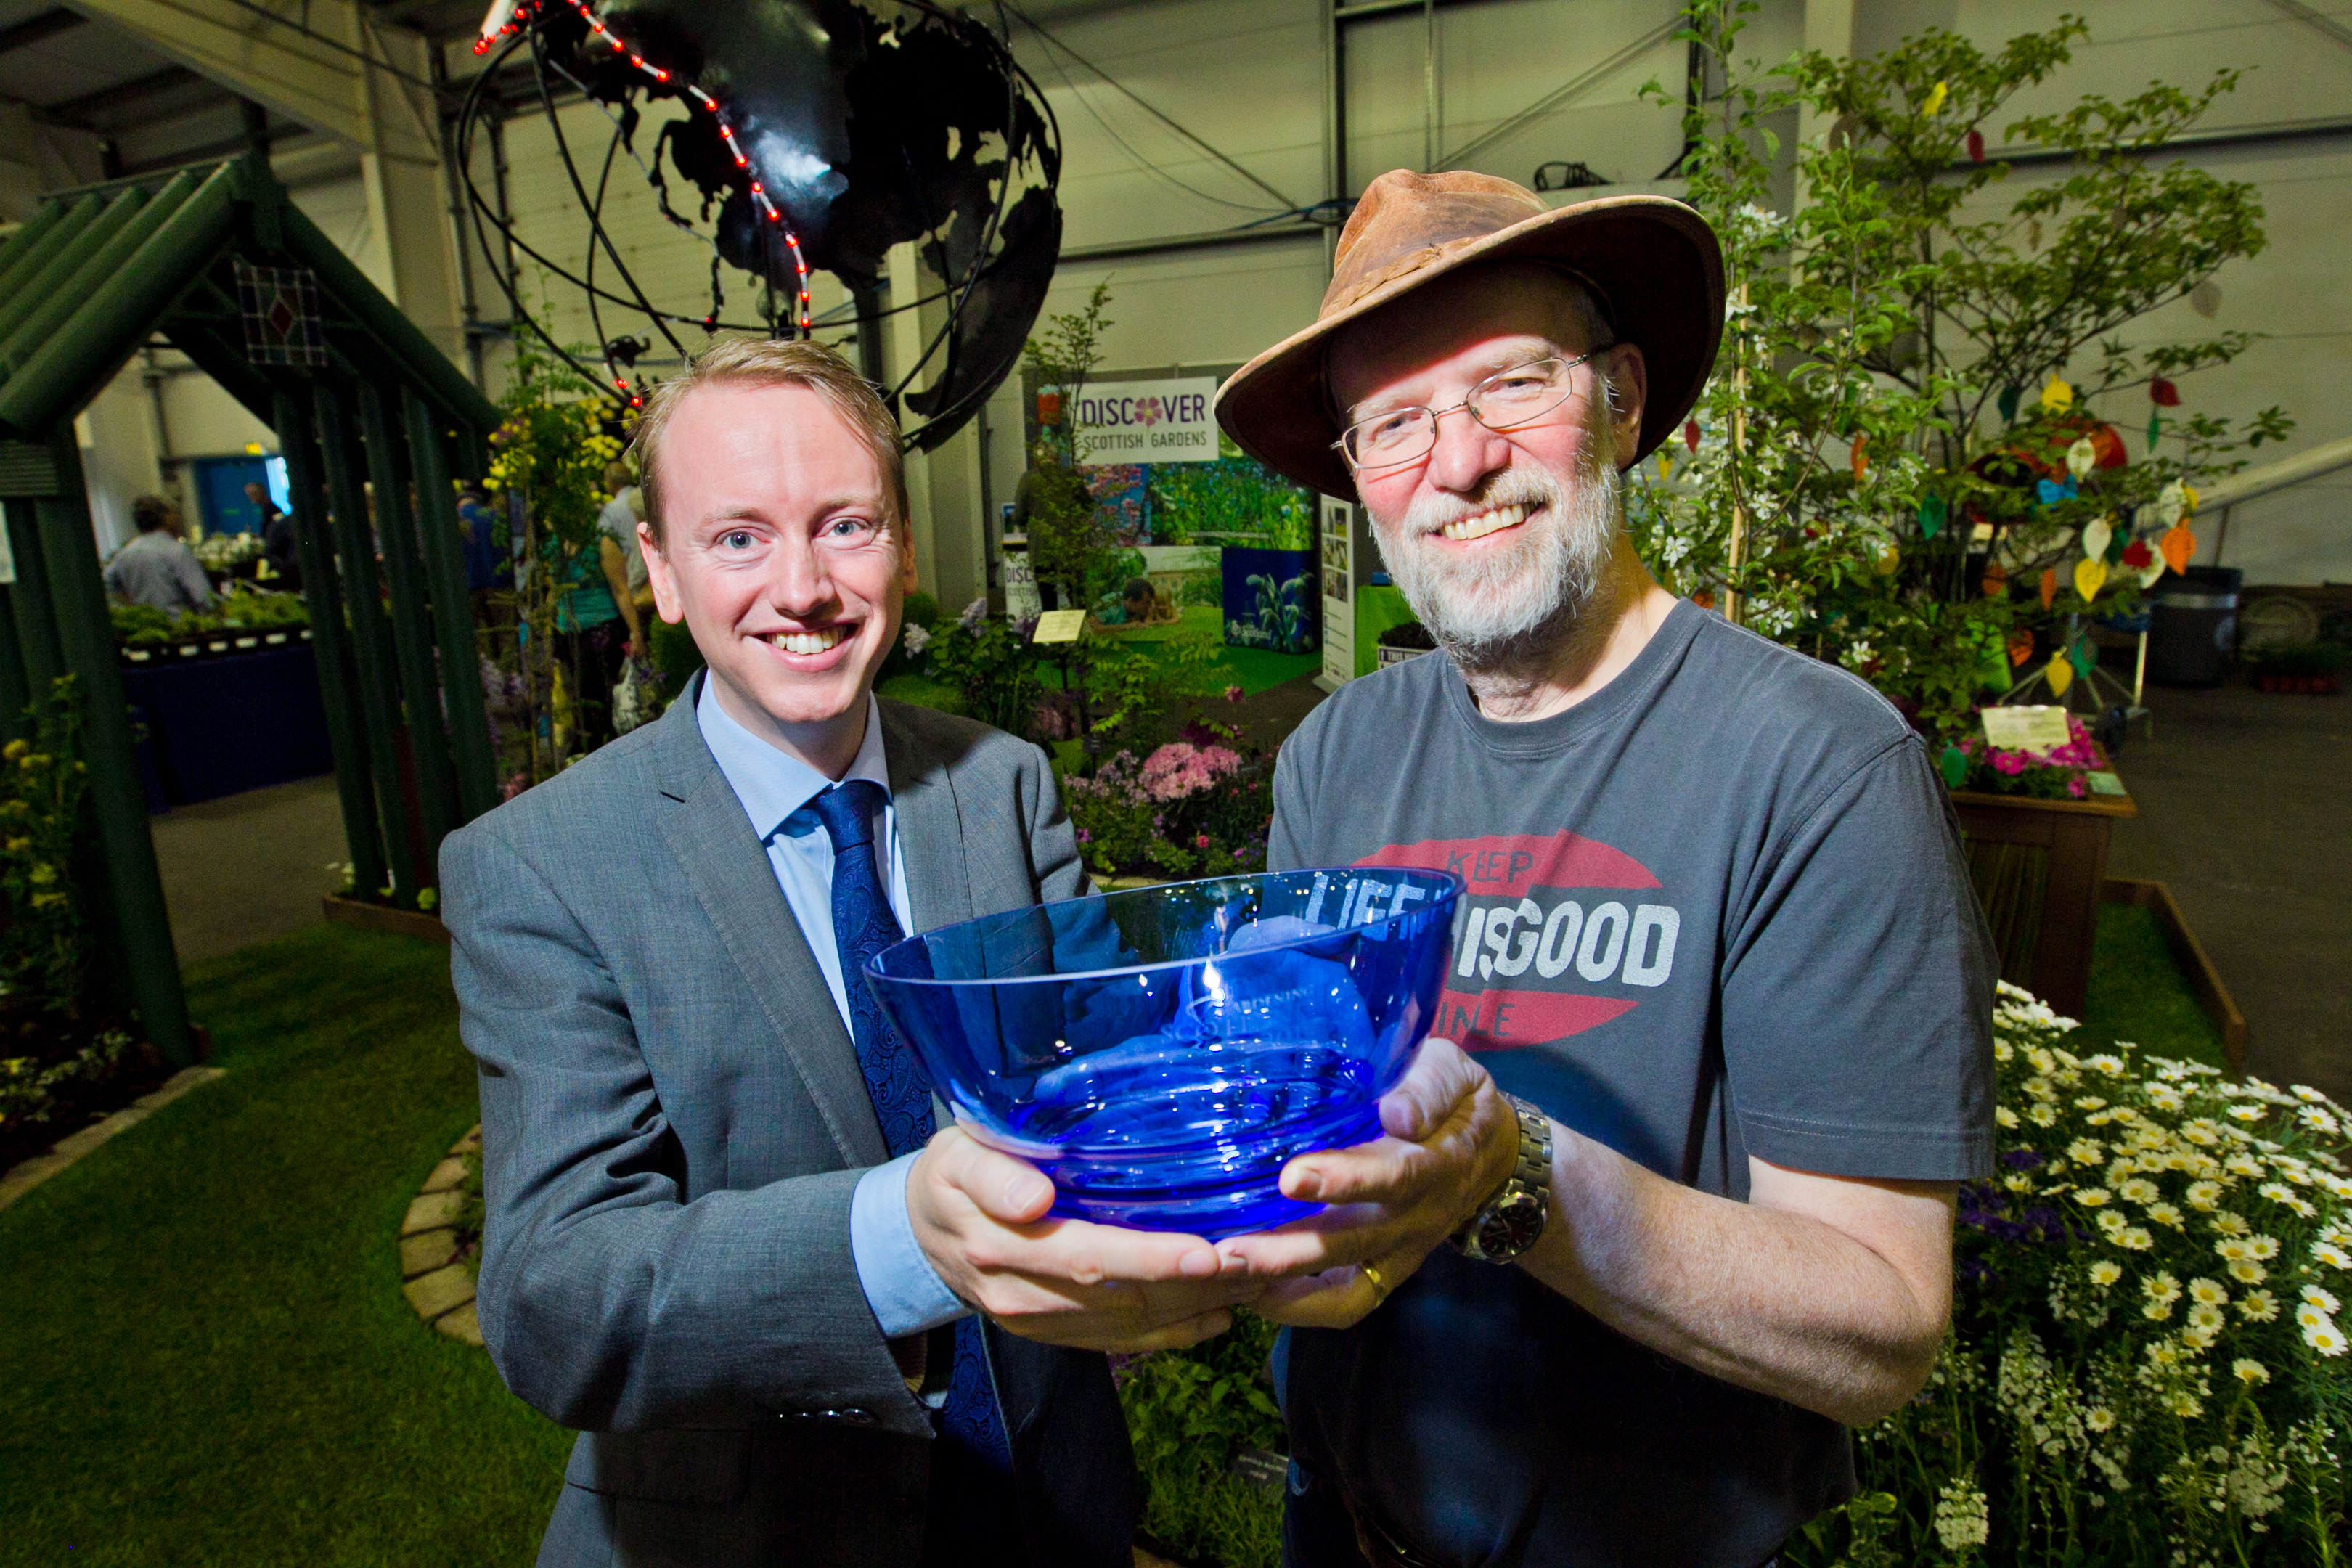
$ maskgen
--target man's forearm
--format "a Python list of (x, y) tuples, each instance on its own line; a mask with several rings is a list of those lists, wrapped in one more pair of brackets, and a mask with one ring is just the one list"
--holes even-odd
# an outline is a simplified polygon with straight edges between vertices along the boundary
[(1948, 1312), (1948, 1218), (1942, 1220), (1943, 1253), (1915, 1244), (1920, 1231), (1935, 1232), (1934, 1209), (1949, 1210), (1940, 1188), (1892, 1193), (1875, 1186), (1914, 1244), (1880, 1249), (1811, 1215), (1713, 1196), (1664, 1179), (1614, 1152), (1555, 1123), (1552, 1214), (1545, 1237), (1519, 1266), (1629, 1337), (1717, 1377), (1855, 1426), (1877, 1419), (1916, 1391), (1931, 1365)]

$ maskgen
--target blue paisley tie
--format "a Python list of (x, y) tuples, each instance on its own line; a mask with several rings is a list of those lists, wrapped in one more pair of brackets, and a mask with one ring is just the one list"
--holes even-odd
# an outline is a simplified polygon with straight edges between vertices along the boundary
[[(832, 910), (835, 937), (850, 1011), (854, 1041), (868, 1094), (893, 1159), (922, 1148), (934, 1131), (931, 1079), (920, 1058), (890, 1024), (864, 978), (864, 967), (875, 955), (904, 936), (880, 878), (874, 845), (874, 824), (884, 802), (881, 787), (869, 780), (851, 780), (823, 792), (811, 803), (825, 829), (833, 847)], [(955, 1363), (941, 1423), (942, 1434), (1001, 1472), (1010, 1472), (1009, 1447), (988, 1369), (980, 1317), (971, 1315), (954, 1323)]]

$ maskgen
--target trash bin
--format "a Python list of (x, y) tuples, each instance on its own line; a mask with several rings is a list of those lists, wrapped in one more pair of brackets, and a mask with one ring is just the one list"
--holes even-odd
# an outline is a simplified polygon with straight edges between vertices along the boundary
[(2191, 565), (2185, 573), (2165, 576), (2152, 595), (2147, 676), (2152, 682), (2168, 687), (2206, 687), (2220, 684), (2228, 673), (2235, 650), (2237, 609), (2242, 574), (2237, 569)]

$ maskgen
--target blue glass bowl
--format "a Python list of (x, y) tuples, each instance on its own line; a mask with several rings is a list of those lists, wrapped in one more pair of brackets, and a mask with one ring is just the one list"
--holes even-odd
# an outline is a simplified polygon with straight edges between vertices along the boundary
[(927, 932), (884, 950), (865, 970), (868, 983), (963, 1126), (989, 1144), (1034, 1163), (1055, 1183), (1055, 1214), (1106, 1224), (1220, 1237), (1274, 1226), (1318, 1208), (1279, 1194), (1277, 1173), (1291, 1156), (1378, 1137), (1377, 1099), (1399, 1079), (1434, 1017), (1462, 880), (1425, 870), (1344, 868), (1223, 878), (1135, 889), (1014, 910)]

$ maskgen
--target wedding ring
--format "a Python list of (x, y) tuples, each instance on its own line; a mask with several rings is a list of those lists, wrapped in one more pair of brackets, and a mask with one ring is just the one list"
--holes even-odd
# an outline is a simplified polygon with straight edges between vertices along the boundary
[(1373, 1307), (1376, 1310), (1389, 1292), (1389, 1288), (1375, 1266), (1370, 1261), (1359, 1264), (1360, 1271), (1363, 1279), (1370, 1285), (1373, 1291)]

